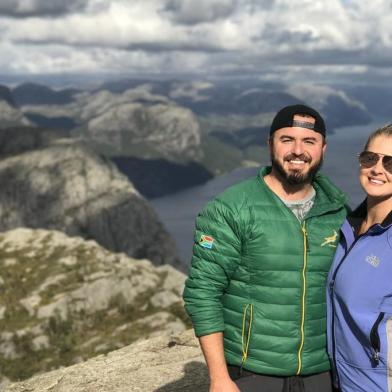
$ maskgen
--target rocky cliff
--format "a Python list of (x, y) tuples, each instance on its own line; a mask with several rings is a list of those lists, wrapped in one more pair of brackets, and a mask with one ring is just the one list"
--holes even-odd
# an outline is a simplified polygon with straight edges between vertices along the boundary
[(105, 90), (91, 93), (85, 92), (75, 95), (73, 101), (62, 105), (24, 105), (23, 110), (30, 115), (41, 116), (41, 118), (71, 120), (75, 123), (75, 133), (81, 134), (90, 140), (111, 147), (116, 154), (130, 151), (134, 154), (144, 156), (161, 154), (168, 157), (172, 154), (190, 157), (194, 155), (200, 143), (200, 128), (197, 120), (191, 111), (178, 105), (166, 97), (151, 93), (147, 87), (142, 86), (135, 89), (128, 90), (120, 94), (116, 94)]
[(141, 342), (132, 345), (110, 353), (105, 356), (101, 355), (84, 363), (37, 376), (27, 381), (13, 384), (6, 387), (5, 392), (43, 392), (47, 391), (58, 392), (174, 392), (208, 392), (208, 373), (198, 344), (192, 330), (178, 335), (168, 337), (164, 336)]
[(0, 129), (2, 129), (13, 126), (29, 125), (30, 124), (29, 120), (25, 117), (20, 109), (16, 105), (13, 97), (10, 90), (4, 86), (0, 86)]
[[(93, 241), (86, 241), (78, 237), (68, 237), (62, 232), (41, 230), (17, 229), (0, 234), (0, 261), (1, 265), (0, 280), (0, 373), (3, 380), (20, 380), (42, 372), (84, 361), (91, 357), (117, 349), (137, 340), (169, 333), (178, 333), (185, 330), (189, 323), (183, 309), (181, 297), (185, 276), (170, 266), (154, 267), (149, 261), (132, 259), (123, 254), (111, 253)], [(133, 359), (133, 367), (139, 362)]]
[(2, 187), (0, 194), (0, 230), (7, 230), (19, 227), (44, 228), (59, 230), (69, 234), (95, 240), (108, 249), (119, 252), (124, 252), (136, 258), (147, 258), (157, 265), (165, 263), (178, 265), (177, 254), (174, 243), (161, 224), (152, 208), (127, 179), (117, 169), (109, 160), (95, 153), (84, 144), (74, 140), (45, 137), (39, 132), (29, 135), (32, 139), (25, 143), (13, 143), (13, 138), (17, 138), (24, 129), (14, 129), (12, 138), (0, 138), (0, 149), (4, 154), (0, 162), (0, 180)]

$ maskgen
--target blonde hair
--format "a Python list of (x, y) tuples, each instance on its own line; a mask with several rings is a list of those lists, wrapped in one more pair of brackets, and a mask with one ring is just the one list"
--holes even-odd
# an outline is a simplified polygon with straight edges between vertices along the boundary
[(378, 129), (371, 134), (370, 134), (366, 143), (365, 146), (364, 150), (367, 150), (372, 141), (379, 136), (392, 137), (392, 124), (388, 124)]

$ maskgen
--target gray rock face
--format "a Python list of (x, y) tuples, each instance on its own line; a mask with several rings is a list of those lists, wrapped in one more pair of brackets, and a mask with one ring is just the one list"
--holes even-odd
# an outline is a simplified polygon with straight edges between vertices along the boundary
[(68, 136), (67, 132), (58, 130), (46, 129), (28, 126), (21, 127), (11, 127), (1, 130), (0, 135), (0, 160), (10, 156), (20, 154), (37, 149), (46, 148), (53, 142), (60, 138), (65, 138)]
[(177, 264), (177, 256), (175, 245), (159, 221), (154, 211), (128, 180), (109, 160), (98, 155), (86, 146), (74, 140), (58, 139), (51, 140), (45, 139), (45, 143), (41, 148), (36, 145), (34, 150), (28, 150), (9, 155), (0, 161), (0, 179), (2, 186), (0, 197), (0, 230), (4, 231), (18, 227), (45, 228), (63, 231), (68, 234), (95, 240), (108, 249), (118, 252), (124, 252), (136, 258), (146, 258), (158, 265), (164, 263)]
[(4, 86), (0, 86), (0, 129), (3, 129), (14, 126), (22, 126), (29, 125), (30, 123), (27, 118), (23, 115), (22, 111), (18, 108), (14, 101), (13, 97), (9, 88)]
[(5, 100), (0, 100), (0, 128), (3, 129), (10, 127), (19, 126), (23, 126), (30, 125), (29, 120), (23, 115), (22, 111), (15, 107)]
[(91, 140), (108, 145), (116, 149), (118, 154), (132, 146), (138, 146), (143, 149), (153, 149), (169, 156), (170, 154), (193, 155), (200, 144), (200, 129), (198, 121), (191, 111), (178, 105), (166, 97), (151, 93), (148, 86), (142, 86), (138, 88), (128, 90), (120, 94), (115, 94), (105, 90), (94, 93), (85, 92), (75, 96), (75, 101), (64, 105), (25, 105), (22, 111), (52, 118), (60, 117), (71, 118), (79, 125), (79, 129), (82, 134)]
[(185, 275), (169, 266), (154, 267), (149, 261), (132, 259), (121, 253), (115, 254), (101, 247), (94, 241), (86, 241), (78, 237), (69, 237), (60, 232), (43, 230), (17, 229), (0, 234), (0, 273), (3, 283), (0, 304), (2, 311), (0, 342), (0, 372), (3, 379), (18, 380), (62, 366), (78, 363), (98, 354), (114, 350), (138, 340), (170, 333), (179, 333), (185, 330), (189, 321), (183, 309), (181, 295), (184, 285)]
[(99, 356), (84, 363), (37, 376), (29, 380), (9, 385), (5, 388), (5, 392), (42, 392), (46, 391), (61, 392), (130, 392), (207, 392), (209, 384), (207, 370), (197, 341), (191, 330), (179, 335), (168, 337), (164, 336), (135, 344), (110, 353), (106, 356)]
[(92, 139), (103, 143), (110, 144), (120, 149), (123, 145), (132, 144), (144, 144), (152, 147), (158, 146), (162, 153), (169, 153), (174, 152), (178, 154), (186, 154), (188, 149), (197, 147), (200, 143), (200, 132), (199, 125), (195, 117), (190, 110), (171, 104), (157, 104), (149, 106), (138, 103), (125, 103), (109, 109), (102, 114), (90, 120), (87, 125), (87, 135)]

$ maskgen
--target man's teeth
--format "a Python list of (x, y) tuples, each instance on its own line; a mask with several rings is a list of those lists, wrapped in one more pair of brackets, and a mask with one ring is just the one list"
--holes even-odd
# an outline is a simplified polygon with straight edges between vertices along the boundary
[(302, 160), (290, 160), (290, 163), (298, 164), (302, 164), (306, 162)]
[(384, 184), (384, 183), (383, 181), (370, 178), (370, 182), (380, 185)]

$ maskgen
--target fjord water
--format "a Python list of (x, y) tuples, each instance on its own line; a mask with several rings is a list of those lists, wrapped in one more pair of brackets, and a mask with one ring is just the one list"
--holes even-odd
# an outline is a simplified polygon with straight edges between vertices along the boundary
[[(258, 168), (245, 168), (236, 170), (228, 174), (215, 178), (204, 184), (175, 194), (152, 200), (153, 206), (168, 230), (176, 241), (180, 256), (184, 263), (188, 265), (192, 253), (194, 221), (196, 216), (204, 204), (227, 187), (237, 182), (254, 175), (258, 172)], [(374, 123), (363, 126), (356, 126), (337, 128), (335, 133), (327, 138), (328, 146), (322, 172), (327, 175), (348, 195), (350, 207), (355, 207), (365, 197), (358, 183), (358, 166), (357, 155), (362, 149), (369, 134), (380, 126), (387, 124), (388, 120), (380, 120)], [(268, 164), (269, 156), (265, 156), (261, 158), (263, 164)]]

